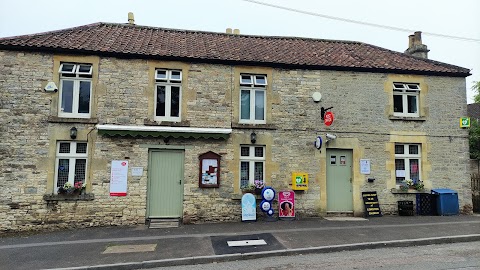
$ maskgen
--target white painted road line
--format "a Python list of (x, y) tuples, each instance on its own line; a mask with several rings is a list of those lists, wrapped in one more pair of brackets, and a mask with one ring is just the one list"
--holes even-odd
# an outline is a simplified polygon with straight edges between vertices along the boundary
[(227, 241), (227, 243), (229, 247), (244, 246), (251, 246), (264, 245), (268, 244), (262, 239), (258, 240), (249, 240), (231, 241)]

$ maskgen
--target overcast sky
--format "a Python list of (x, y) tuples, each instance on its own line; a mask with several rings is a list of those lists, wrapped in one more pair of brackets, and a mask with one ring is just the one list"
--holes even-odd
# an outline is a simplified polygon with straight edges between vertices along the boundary
[[(369, 26), (362, 24), (330, 19), (315, 15), (324, 15), (345, 19), (423, 32), (422, 39), (430, 50), (429, 58), (435, 60), (471, 69), (472, 76), (467, 77), (467, 101), (471, 104), (473, 94), (470, 89), (473, 81), (480, 81), (480, 0), (474, 0), (342, 0), (257, 0), (255, 1), (281, 6), (314, 14), (310, 15), (257, 4), (243, 0), (89, 0), (74, 1), (53, 0), (0, 0), (0, 37), (30, 34), (61, 29), (99, 22), (126, 23), (128, 12), (134, 12), (136, 24), (149, 26), (182, 29), (224, 32), (226, 28), (237, 28), (243, 34), (279, 36), (291, 36), (330, 39), (360, 41), (396, 51), (403, 52), (408, 46), (408, 35), (413, 33)], [(435, 36), (428, 33), (469, 38), (475, 41), (469, 41)]]

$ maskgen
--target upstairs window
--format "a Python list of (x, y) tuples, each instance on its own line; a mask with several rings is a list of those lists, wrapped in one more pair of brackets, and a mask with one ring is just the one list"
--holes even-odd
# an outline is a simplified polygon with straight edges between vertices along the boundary
[(402, 185), (403, 181), (407, 179), (410, 179), (416, 182), (420, 180), (421, 164), (421, 148), (420, 144), (395, 144), (395, 165), (396, 185)]
[(182, 75), (182, 71), (178, 70), (157, 69), (155, 72), (155, 115), (154, 119), (160, 121), (173, 121), (177, 122), (181, 121), (181, 103)]
[(87, 142), (76, 142), (62, 141), (57, 143), (56, 160), (55, 190), (57, 191), (59, 187), (63, 187), (66, 183), (70, 183), (73, 186), (81, 181), (81, 184), (86, 184), (87, 168)]
[(248, 184), (254, 184), (257, 180), (264, 183), (265, 167), (265, 146), (256, 146), (242, 145), (240, 150), (240, 188), (250, 185)]
[(59, 117), (82, 118), (90, 118), (91, 114), (92, 79), (92, 72), (93, 68), (91, 64), (61, 63), (59, 70), (60, 78), (60, 88)]
[(266, 75), (240, 74), (240, 118), (239, 123), (266, 124), (266, 93), (267, 79)]
[(393, 92), (394, 116), (409, 117), (419, 117), (419, 104), (420, 88), (419, 84), (411, 83), (401, 83), (393, 82)]

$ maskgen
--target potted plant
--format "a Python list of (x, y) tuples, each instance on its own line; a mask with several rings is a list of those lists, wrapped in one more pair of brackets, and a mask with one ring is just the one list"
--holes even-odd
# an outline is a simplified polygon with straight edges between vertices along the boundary
[(255, 194), (260, 195), (262, 190), (265, 186), (263, 180), (256, 180), (254, 181), (255, 189)]

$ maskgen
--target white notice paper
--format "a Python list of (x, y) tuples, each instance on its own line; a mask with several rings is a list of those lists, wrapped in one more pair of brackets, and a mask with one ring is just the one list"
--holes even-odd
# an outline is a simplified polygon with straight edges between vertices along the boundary
[(396, 170), (396, 177), (405, 177), (405, 170)]
[(370, 159), (360, 159), (360, 164), (361, 174), (370, 174)]

